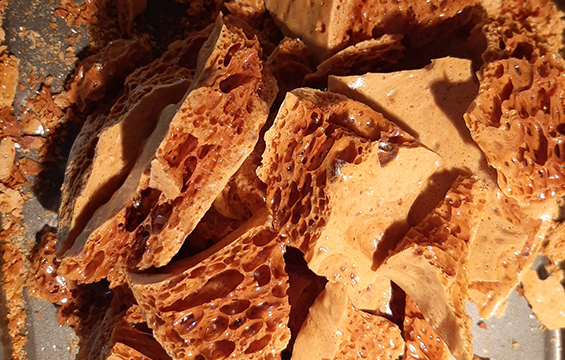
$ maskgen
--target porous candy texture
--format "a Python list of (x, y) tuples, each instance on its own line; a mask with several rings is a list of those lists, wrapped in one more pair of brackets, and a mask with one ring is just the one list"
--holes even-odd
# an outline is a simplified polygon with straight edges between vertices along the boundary
[(402, 345), (402, 340), (395, 324), (384, 318), (379, 316), (369, 314), (355, 308), (352, 304), (348, 304), (347, 311), (347, 315), (348, 321), (345, 322), (345, 329), (341, 330), (350, 338), (345, 338), (338, 350), (334, 360), (349, 360), (372, 356), (378, 353), (378, 358), (391, 360), (398, 359), (403, 352)]
[(501, 1), (501, 8), (498, 15), (507, 16), (512, 19), (514, 23), (522, 23), (527, 27), (538, 33), (543, 40), (550, 47), (552, 52), (557, 53), (563, 48), (563, 29), (565, 21), (563, 12), (559, 11), (556, 6), (556, 3), (550, 0), (540, 0), (536, 1), (522, 0)]
[(173, 265), (166, 273), (156, 275), (130, 274), (130, 286), (156, 338), (173, 358), (184, 359), (203, 359), (212, 360), (229, 358), (240, 359), (280, 359), (280, 354), (290, 340), (290, 331), (287, 325), (290, 311), (287, 295), (288, 277), (285, 271), (284, 255), (285, 245), (268, 223), (253, 227), (227, 244), (223, 241), (206, 251), (209, 256), (199, 262), (189, 258)]
[(59, 263), (56, 258), (55, 250), (56, 238), (54, 232), (47, 232), (41, 237), (41, 241), (36, 245), (31, 255), (30, 268), (30, 275), (27, 282), (28, 289), (31, 295), (58, 305), (63, 305), (73, 298), (73, 293), (77, 287), (75, 281), (69, 281), (63, 276), (58, 273)]
[(252, 152), (277, 90), (274, 80), (265, 70), (261, 57), (261, 49), (257, 40), (249, 40), (239, 28), (219, 19), (213, 32), (199, 54), (197, 74), (188, 94), (178, 110), (169, 106), (163, 112), (154, 132), (150, 136), (127, 179), (107, 203), (98, 209), (62, 260), (62, 268), (68, 276), (82, 282), (91, 282), (107, 277), (113, 286), (124, 281), (124, 268), (144, 268), (164, 266), (176, 254), (183, 242), (248, 155)]
[(342, 360), (350, 360), (362, 358), (367, 358), (392, 360), (399, 359), (404, 352), (405, 343), (402, 338), (400, 330), (397, 325), (383, 317), (367, 313), (355, 307), (349, 299), (342, 284), (334, 283), (327, 283), (325, 289), (316, 299), (311, 307), (308, 315), (297, 337), (292, 357), (293, 360), (321, 359)]
[(147, 64), (153, 59), (148, 37), (143, 37), (132, 39), (119, 39), (112, 42), (107, 45), (95, 54), (87, 58), (80, 63), (73, 80), (68, 86), (68, 90), (66, 96), (71, 104), (75, 104), (78, 110), (82, 112), (86, 112), (91, 109), (94, 103), (104, 98), (109, 94), (115, 94), (117, 89), (121, 87), (125, 78), (138, 67)]
[[(467, 281), (466, 266), (469, 256), (469, 247), (474, 238), (475, 231), (485, 206), (485, 192), (480, 184), (468, 179), (459, 177), (445, 197), (444, 201), (419, 224), (409, 231), (391, 256), (386, 259), (380, 270), (407, 293), (421, 309), (427, 321), (431, 324), (432, 328), (446, 343), (456, 359), (472, 359), (472, 349), (471, 320), (465, 309), (467, 301)], [(422, 290), (422, 284), (427, 284), (427, 290)]]
[(279, 23), (285, 35), (303, 39), (311, 49), (314, 57), (319, 62), (347, 47), (371, 39), (376, 39), (387, 34), (398, 34), (406, 37), (413, 48), (419, 48), (430, 42), (435, 36), (458, 28), (469, 21), (473, 8), (478, 1), (379, 1), (375, 0), (367, 1), (351, 1), (339, 0), (326, 2), (322, 1), (286, 1), (266, 0), (266, 6), (275, 20)]
[(408, 296), (406, 296), (405, 315), (403, 325), (403, 337), (406, 345), (405, 354), (405, 359), (432, 360), (447, 360), (452, 359), (451, 354), (444, 341), (437, 335), (426, 321), (421, 311), (414, 301)]
[(182, 41), (174, 42), (160, 58), (134, 71), (125, 79), (123, 95), (119, 97), (108, 112), (96, 112), (88, 117), (72, 147), (67, 166), (61, 197), (61, 205), (59, 213), (57, 233), (59, 239), (57, 250), (60, 255), (71, 246), (95, 211), (110, 199), (113, 194), (123, 183), (135, 163), (144, 142), (155, 128), (160, 113), (167, 105), (180, 101), (189, 87), (195, 72), (198, 50), (210, 35), (212, 28), (208, 28)]
[[(515, 199), (523, 206), (531, 206), (542, 203), (553, 202), (565, 194), (565, 187), (563, 162), (565, 158), (564, 137), (565, 131), (563, 114), (564, 108), (562, 99), (565, 94), (564, 62), (550, 52), (544, 40), (525, 24), (518, 22), (512, 22), (513, 18), (503, 17), (488, 25), (485, 29), (489, 43), (489, 47), (483, 56), (487, 62), (479, 72), (480, 88), (477, 96), (465, 114), (465, 120), (473, 138), (482, 150), (491, 166), (497, 170), (499, 186), (506, 195)], [(536, 218), (546, 214), (541, 213), (535, 214), (529, 211)]]
[(328, 207), (329, 200), (325, 188), (343, 163), (361, 163), (362, 153), (369, 150), (371, 141), (380, 140), (379, 160), (384, 164), (394, 157), (397, 146), (412, 142), (412, 138), (382, 116), (365, 105), (348, 99), (340, 95), (306, 88), (301, 88), (288, 93), (273, 126), (265, 136), (267, 146), (263, 156), (263, 162), (257, 172), (261, 180), (267, 184), (267, 203), (273, 215), (275, 226), (280, 229), (288, 244), (306, 252), (315, 244), (330, 211)]
[(292, 39), (287, 37), (283, 39), (269, 56), (267, 62), (268, 67), (276, 79), (279, 88), (279, 92), (277, 98), (277, 102), (282, 102), (287, 92), (304, 85), (304, 77), (312, 72), (312, 66), (310, 58), (310, 51), (304, 42), (299, 39)]
[(382, 317), (363, 312), (349, 303), (347, 307), (347, 321), (344, 322), (345, 327), (341, 330), (344, 334), (344, 339), (340, 345), (334, 360), (350, 360), (367, 357), (371, 357), (377, 355), (377, 358), (391, 360), (398, 359), (403, 352), (402, 341), (399, 331), (396, 325), (390, 321)]

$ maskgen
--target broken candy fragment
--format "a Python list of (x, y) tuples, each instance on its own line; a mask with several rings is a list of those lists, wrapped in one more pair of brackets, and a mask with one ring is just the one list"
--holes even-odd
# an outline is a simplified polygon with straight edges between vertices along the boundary
[(522, 279), (522, 283), (524, 294), (537, 318), (544, 325), (551, 330), (558, 330), (565, 327), (565, 292), (562, 285), (563, 277), (563, 270), (556, 268), (546, 279), (540, 279), (536, 271), (528, 268)]
[(62, 191), (58, 222), (58, 242), (57, 249), (60, 255), (70, 247), (97, 209), (109, 200), (113, 194), (124, 182), (135, 163), (144, 143), (155, 128), (162, 110), (169, 105), (178, 103), (184, 96), (192, 81), (196, 66), (197, 52), (211, 33), (211, 29), (196, 34), (185, 40), (173, 43), (160, 58), (147, 65), (137, 69), (125, 79), (124, 94), (117, 100), (108, 113), (95, 113), (88, 117), (72, 147), (68, 162)]
[(329, 77), (329, 89), (366, 103), (375, 109), (383, 112), (403, 126), (425, 145), (439, 154), (443, 159), (442, 168), (429, 179), (425, 190), (420, 195), (410, 211), (409, 222), (415, 225), (425, 217), (443, 198), (457, 176), (472, 174), (488, 185), (487, 206), (478, 226), (476, 239), (471, 245), (468, 269), (469, 284), (474, 287), (481, 282), (494, 282), (498, 283), (496, 293), (490, 288), (481, 287), (470, 292), (471, 299), (476, 302), (483, 317), (489, 317), (492, 309), (501, 307), (512, 290), (519, 282), (519, 274), (536, 255), (521, 250), (535, 238), (540, 225), (538, 221), (524, 214), (516, 201), (506, 196), (497, 188), (495, 171), (489, 167), (485, 157), (473, 140), (463, 117), (468, 106), (477, 94), (478, 86), (472, 72), (470, 60), (447, 57), (433, 60), (431, 64), (422, 69), (402, 71), (384, 74), (371, 73), (361, 76)]
[(246, 38), (242, 30), (219, 18), (212, 34), (201, 50), (195, 79), (184, 99), (179, 104), (167, 106), (162, 112), (154, 130), (146, 141), (138, 158), (123, 184), (115, 192), (109, 201), (98, 208), (74, 242), (62, 256), (62, 269), (67, 276), (82, 282), (92, 282), (107, 276), (113, 286), (124, 281), (124, 269), (158, 267), (165, 265), (178, 251), (187, 235), (191, 232), (230, 179), (254, 148), (277, 90), (273, 79), (265, 70), (258, 41)]
[(508, 0), (506, 1), (501, 1), (501, 6), (497, 14), (504, 14), (510, 17), (515, 22), (519, 22), (527, 24), (545, 40), (551, 48), (553, 52), (558, 53), (563, 46), (563, 29), (565, 25), (564, 13), (557, 8), (557, 3), (550, 0), (539, 0), (535, 1), (523, 0)]
[(155, 339), (142, 314), (140, 307), (136, 304), (129, 290), (122, 288), (116, 288), (110, 303), (105, 310), (97, 314), (100, 318), (94, 325), (87, 329), (83, 328), (81, 334), (84, 338), (77, 355), (77, 360), (106, 359), (126, 359), (172, 360)]
[(306, 75), (306, 80), (308, 84), (324, 84), (328, 75), (344, 75), (363, 74), (370, 71), (384, 71), (389, 70), (395, 66), (403, 55), (404, 47), (401, 43), (402, 35), (385, 35), (376, 39), (369, 39), (350, 46), (333, 55), (318, 65), (315, 73)]
[(307, 318), (301, 328), (295, 343), (291, 360), (313, 359), (350, 360), (362, 358), (383, 359), (399, 359), (404, 351), (404, 343), (398, 326), (383, 317), (363, 312), (352, 305), (342, 285), (328, 282), (325, 289), (317, 298), (311, 307)]
[(450, 351), (444, 341), (440, 339), (427, 322), (417, 304), (408, 296), (406, 296), (405, 311), (405, 316), (403, 324), (403, 337), (406, 344), (405, 359), (432, 360), (451, 360), (452, 358)]
[[(565, 95), (565, 80), (563, 76), (565, 66), (562, 59), (552, 54), (541, 44), (522, 34), (514, 34), (512, 28), (502, 32), (504, 28), (492, 30), (490, 43), (498, 42), (505, 51), (489, 57), (500, 57), (485, 64), (479, 73), (480, 86), (478, 94), (465, 114), (465, 120), (473, 138), (484, 153), (490, 165), (497, 169), (497, 180), (501, 190), (508, 196), (516, 199), (523, 209), (534, 218), (549, 218), (556, 217), (556, 203), (565, 193), (565, 171), (562, 165), (565, 157), (563, 119), (564, 107), (562, 99)], [(514, 51), (508, 53), (513, 47)]]
[(471, 359), (473, 355), (472, 349), (471, 320), (465, 309), (467, 298), (467, 281), (466, 266), (469, 255), (469, 247), (473, 240), (476, 228), (484, 209), (485, 195), (480, 184), (466, 178), (458, 178), (442, 203), (418, 225), (409, 231), (393, 253), (385, 261), (378, 271), (402, 288), (414, 301), (419, 307), (432, 328), (448, 346), (455, 359)]
[(484, 156), (472, 139), (463, 117), (468, 106), (477, 94), (478, 86), (472, 71), (471, 60), (447, 57), (432, 60), (431, 64), (421, 69), (400, 71), (389, 73), (369, 73), (359, 76), (329, 77), (328, 89), (365, 103), (389, 117), (423, 144), (442, 157), (442, 166), (427, 182), (426, 187), (411, 210), (409, 220), (412, 225), (416, 225), (442, 200), (454, 181), (458, 176), (472, 174), (487, 183), (494, 183), (495, 174), (488, 165)]
[(111, 42), (95, 54), (87, 58), (79, 64), (72, 82), (67, 87), (68, 91), (61, 99), (65, 98), (66, 105), (74, 104), (82, 112), (87, 112), (95, 102), (114, 94), (121, 86), (125, 78), (138, 67), (146, 64), (152, 60), (151, 48), (149, 42), (149, 37), (145, 36), (140, 38), (130, 39), (119, 39)]
[(374, 268), (395, 245), (408, 228), (406, 221), (409, 210), (426, 180), (438, 167), (439, 157), (418, 143), (401, 129), (367, 106), (337, 94), (302, 88), (288, 93), (271, 128), (265, 135), (266, 146), (261, 167), (256, 172), (267, 185), (267, 204), (274, 218), (275, 225), (288, 244), (302, 250), (309, 267), (318, 275), (327, 277), (329, 281), (346, 283), (355, 291), (364, 291), (375, 279)]
[(290, 331), (287, 325), (290, 309), (287, 296), (288, 280), (285, 270), (284, 255), (285, 245), (274, 231), (266, 211), (257, 214), (246, 224), (212, 247), (195, 256), (170, 265), (157, 274), (143, 274), (131, 273), (129, 283), (155, 337), (173, 358), (194, 359), (222, 359), (228, 357), (238, 359), (271, 359), (280, 358), (280, 353), (287, 345), (290, 338)]
[(469, 21), (472, 7), (477, 2), (473, 1), (416, 1), (380, 1), (376, 0), (364, 1), (344, 1), (332, 0), (326, 1), (314, 0), (265, 0), (265, 6), (286, 36), (300, 38), (307, 44), (318, 63), (338, 51), (362, 41), (388, 34), (397, 34), (406, 35), (414, 47), (420, 47), (426, 44), (437, 34), (455, 29)]
[(543, 232), (542, 221), (531, 217), (524, 213), (516, 201), (506, 196), (498, 189), (489, 189), (486, 194), (486, 204), (484, 213), (477, 229), (475, 239), (470, 248), (470, 256), (468, 264), (469, 299), (477, 305), (481, 317), (487, 319), (493, 315), (501, 315), (508, 297), (519, 283), (523, 273), (533, 264), (541, 242)]
[(558, 264), (565, 261), (565, 223), (561, 222), (552, 227), (548, 232), (544, 240), (545, 240), (543, 245), (542, 252), (553, 264)]

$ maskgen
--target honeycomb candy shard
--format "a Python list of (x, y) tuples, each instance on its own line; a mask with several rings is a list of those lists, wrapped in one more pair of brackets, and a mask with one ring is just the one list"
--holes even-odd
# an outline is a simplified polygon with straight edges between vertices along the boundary
[[(267, 185), (267, 203), (274, 218), (275, 225), (290, 245), (301, 249), (305, 254), (309, 266), (316, 274), (325, 276), (332, 281), (344, 281), (357, 288), (364, 289), (373, 281), (373, 266), (375, 253), (385, 253), (407, 230), (406, 218), (411, 205), (418, 194), (422, 183), (438, 168), (439, 156), (419, 145), (413, 138), (367, 106), (337, 94), (302, 88), (288, 93), (271, 128), (265, 135), (266, 146), (261, 167), (256, 172)], [(411, 168), (410, 177), (399, 169)]]
[(366, 357), (380, 359), (400, 359), (404, 352), (404, 342), (399, 328), (392, 322), (382, 317), (363, 312), (352, 305), (342, 285), (333, 283), (328, 283), (325, 290), (320, 294), (311, 307), (307, 318), (300, 330), (293, 349), (292, 360), (311, 359), (356, 359)]
[(287, 296), (288, 280), (284, 267), (284, 244), (271, 227), (268, 217), (264, 212), (255, 216), (248, 223), (205, 252), (172, 265), (159, 274), (130, 274), (130, 286), (156, 338), (173, 358), (199, 359), (224, 358), (273, 359), (278, 358), (290, 339), (290, 331), (287, 326), (290, 309)]
[(549, 56), (538, 57), (534, 54), (531, 60), (514, 58), (502, 59), (486, 64), (481, 72), (481, 81), (479, 93), (464, 116), (473, 138), (484, 153), (490, 165), (497, 169), (497, 180), (501, 189), (507, 196), (515, 198), (535, 219), (545, 216), (554, 217), (556, 209), (555, 201), (565, 194), (564, 170), (562, 165), (565, 152), (562, 146), (563, 140), (562, 128), (563, 106), (561, 99), (564, 95), (563, 60)]
[(109, 200), (114, 192), (122, 185), (135, 163), (144, 142), (154, 129), (160, 113), (168, 104), (180, 102), (190, 85), (196, 65), (196, 53), (210, 34), (211, 28), (198, 33), (187, 39), (173, 43), (160, 58), (147, 65), (137, 69), (125, 79), (124, 93), (107, 113), (97, 112), (89, 116), (73, 145), (68, 162), (62, 192), (61, 206), (59, 211), (57, 252), (61, 254), (69, 248), (97, 209)]
[(113, 195), (109, 202), (98, 208), (70, 249), (65, 253), (62, 263), (65, 273), (81, 282), (91, 282), (107, 276), (113, 286), (124, 281), (124, 268), (142, 268), (167, 264), (231, 177), (256, 145), (260, 130), (267, 118), (269, 107), (276, 93), (276, 84), (261, 62), (261, 50), (257, 40), (248, 40), (240, 29), (219, 18), (214, 30), (198, 55), (197, 73), (186, 98), (177, 105), (169, 105), (163, 110), (155, 129), (145, 143), (142, 151), (124, 183)]
[[(494, 315), (498, 317), (502, 316), (506, 307), (506, 301), (519, 283), (527, 270), (533, 265), (549, 226), (549, 222), (544, 222), (537, 220), (526, 218), (522, 229), (525, 234), (525, 241), (519, 249), (508, 259), (502, 259), (503, 263), (499, 270), (500, 278), (493, 281), (483, 281), (476, 279), (471, 279), (468, 286), (469, 299), (475, 303), (482, 318), (487, 319)], [(479, 246), (474, 246), (473, 251)], [(470, 274), (476, 275), (476, 271)], [(472, 252), (470, 256), (474, 256)]]
[(61, 305), (65, 304), (73, 298), (73, 294), (76, 290), (77, 286), (74, 281), (69, 281), (61, 274), (59, 274), (59, 261), (57, 261), (55, 250), (57, 240), (54, 232), (49, 231), (42, 236), (40, 242), (36, 244), (31, 256), (30, 267), (27, 285), (29, 291), (32, 296), (42, 299), (54, 304)]
[(264, 149), (264, 145), (262, 141), (257, 143), (256, 147), (251, 154), (243, 163), (236, 173), (230, 179), (228, 183), (219, 196), (214, 201), (213, 205), (220, 214), (229, 219), (242, 220), (246, 220), (250, 219), (252, 215), (266, 206), (265, 202), (266, 194), (266, 186), (257, 176), (256, 171), (261, 162), (261, 155)]
[(505, 1), (501, 2), (501, 8), (499, 12), (513, 19), (514, 21), (523, 23), (537, 32), (547, 43), (549, 47), (554, 53), (558, 53), (563, 48), (563, 34), (562, 30), (565, 25), (564, 13), (558, 9), (555, 3), (549, 0), (532, 1), (526, 0), (513, 0), (511, 1)]
[[(482, 152), (474, 142), (468, 130), (463, 117), (468, 105), (477, 94), (478, 86), (473, 77), (470, 60), (451, 58), (434, 59), (431, 64), (423, 69), (402, 71), (385, 74), (366, 74), (361, 76), (329, 77), (329, 90), (341, 93), (354, 99), (364, 100), (375, 109), (383, 109), (417, 135), (419, 141), (442, 156), (443, 168), (430, 178), (430, 184), (417, 201), (418, 206), (412, 208), (410, 222), (423, 219), (442, 198), (457, 176), (471, 173), (488, 185), (487, 200), (488, 206), (478, 226), (475, 240), (471, 245), (468, 267), (468, 280), (471, 285), (485, 281), (501, 283), (499, 288), (511, 289), (518, 285), (518, 273), (522, 272), (524, 260), (532, 255), (528, 251), (522, 251), (525, 244), (535, 238), (541, 222), (524, 214), (517, 203), (500, 192), (496, 183), (496, 173), (489, 166)], [(484, 318), (486, 309), (483, 297), (494, 303), (504, 302), (509, 292), (503, 291), (494, 293), (492, 289), (483, 287), (484, 294), (474, 289), (470, 294), (471, 300), (477, 303)], [(428, 119), (417, 115), (423, 113), (430, 114), (436, 125), (431, 125)]]
[(237, 172), (232, 176), (227, 184), (215, 200), (212, 205), (186, 240), (177, 256), (184, 257), (197, 253), (216, 243), (249, 220), (253, 214), (265, 209), (266, 185), (257, 178), (256, 170), (261, 160), (261, 154), (264, 148), (264, 143), (260, 140), (251, 154), (243, 163)]
[(564, 275), (562, 270), (557, 268), (546, 278), (542, 280), (538, 277), (538, 273), (534, 270), (528, 268), (522, 279), (522, 286), (524, 291), (524, 295), (529, 303), (538, 320), (550, 330), (558, 330), (565, 327), (565, 294), (562, 283)]
[[(481, 57), (487, 63), (502, 59), (506, 59), (511, 57), (520, 58), (530, 58), (535, 47), (543, 51), (547, 51), (545, 40), (536, 32), (532, 28), (527, 26), (522, 22), (516, 21), (506, 13), (506, 16), (499, 16), (492, 19), (483, 27), (482, 31), (486, 38), (487, 46)], [(481, 77), (481, 70), (477, 76)]]
[(409, 221), (411, 225), (416, 225), (442, 200), (454, 181), (458, 176), (472, 174), (486, 183), (496, 186), (496, 174), (489, 166), (482, 152), (472, 139), (463, 117), (468, 106), (477, 94), (478, 86), (473, 73), (470, 60), (449, 57), (432, 60), (431, 64), (421, 69), (398, 71), (384, 74), (378, 73), (369, 73), (359, 76), (330, 76), (328, 82), (329, 90), (366, 103), (376, 110), (387, 114), (423, 144), (442, 157), (442, 167), (429, 179), (425, 189), (420, 195), (415, 206), (411, 209)]
[(396, 249), (385, 261), (378, 271), (401, 287), (416, 303), (433, 329), (447, 345), (456, 359), (471, 359), (473, 355), (472, 350), (471, 320), (465, 309), (467, 298), (467, 281), (466, 266), (469, 255), (469, 247), (473, 240), (475, 230), (484, 210), (485, 202), (485, 195), (481, 184), (465, 178), (458, 178), (442, 203), (419, 224), (408, 232)]
[(506, 196), (498, 189), (489, 189), (486, 194), (487, 206), (477, 229), (475, 240), (471, 245), (468, 266), (469, 300), (476, 304), (482, 318), (487, 319), (494, 315), (502, 315), (508, 296), (518, 285), (523, 273), (533, 264), (550, 222), (543, 222), (526, 214), (515, 200)]
[(565, 223), (561, 222), (560, 223), (554, 224), (548, 232), (543, 245), (542, 252), (552, 263), (556, 265), (560, 263), (565, 262)]
[(76, 106), (79, 111), (86, 113), (93, 105), (97, 101), (111, 94), (115, 94), (117, 89), (122, 85), (125, 78), (138, 67), (149, 63), (152, 59), (149, 37), (145, 37), (130, 39), (118, 39), (110, 43), (95, 54), (82, 61), (79, 66), (74, 78), (68, 87), (67, 93), (64, 96), (64, 102), (69, 105), (72, 104)]
[(224, 6), (229, 10), (231, 14), (240, 18), (251, 24), (255, 25), (260, 19), (266, 11), (265, 6), (264, 0), (231, 0), (227, 1), (224, 1)]
[(487, 191), (486, 199), (489, 206), (486, 207), (482, 218), (477, 229), (475, 240), (471, 245), (468, 267), (468, 277), (470, 283), (483, 281), (490, 282), (511, 282), (516, 286), (519, 273), (524, 270), (521, 265), (524, 260), (523, 246), (535, 240), (541, 225), (541, 220), (534, 219), (524, 213), (516, 201), (507, 197), (498, 189)]
[(470, 20), (470, 11), (477, 2), (473, 1), (448, 2), (434, 1), (370, 1), (361, 2), (327, 1), (286, 1), (266, 0), (265, 5), (286, 36), (302, 39), (310, 48), (314, 57), (318, 63), (350, 45), (388, 34), (397, 34), (406, 35), (414, 48), (423, 46), (439, 33), (455, 29)]
[(426, 321), (421, 311), (415, 302), (408, 296), (406, 296), (405, 309), (405, 315), (403, 323), (403, 338), (406, 344), (405, 359), (436, 360), (449, 360), (453, 359), (447, 346), (443, 340), (441, 340)]
[(385, 35), (379, 38), (366, 40), (350, 46), (336, 53), (318, 65), (315, 73), (306, 75), (306, 83), (311, 84), (323, 83), (326, 80), (328, 75), (346, 75), (363, 74), (372, 71), (377, 71), (384, 72), (393, 68), (403, 56), (404, 48), (401, 42), (403, 35)]
[[(272, 73), (277, 80), (279, 88), (279, 93), (277, 97), (277, 104), (282, 101), (287, 92), (304, 85), (304, 77), (312, 72), (312, 66), (310, 58), (310, 52), (308, 48), (302, 40), (285, 37), (277, 46), (273, 52), (268, 56), (267, 64)], [(288, 76), (291, 72), (294, 76)]]

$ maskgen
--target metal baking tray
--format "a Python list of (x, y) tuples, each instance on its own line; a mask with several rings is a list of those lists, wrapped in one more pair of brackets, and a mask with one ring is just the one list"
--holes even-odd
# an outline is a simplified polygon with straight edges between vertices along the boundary
[[(15, 101), (16, 110), (24, 104), (26, 99), (37, 90), (37, 84), (28, 84), (29, 75), (50, 74), (54, 79), (52, 86), (54, 90), (58, 90), (73, 69), (62, 62), (49, 44), (59, 44), (62, 49), (68, 47), (68, 33), (73, 32), (82, 32), (83, 40), (76, 44), (76, 53), (82, 51), (88, 44), (85, 29), (80, 27), (68, 27), (64, 20), (52, 15), (58, 3), (39, 0), (10, 0), (4, 20), (8, 50), (20, 59), (20, 82), (26, 86), (18, 91)], [(545, 330), (533, 314), (525, 299), (514, 292), (510, 297), (507, 309), (503, 317), (485, 320), (486, 328), (476, 325), (480, 320), (474, 305), (468, 303), (468, 310), (475, 324), (473, 331), (473, 342), (475, 354), (481, 358), (496, 360), (526, 359), (531, 360), (554, 360), (565, 359), (565, 352), (563, 346), (565, 330), (555, 331)], [(26, 301), (26, 330), (28, 339), (25, 349), (30, 360), (60, 360), (75, 359), (77, 339), (72, 329), (58, 325), (56, 306), (28, 295), (24, 289), (24, 297)], [(56, 227), (56, 216), (57, 198), (50, 201), (40, 200), (30, 188), (30, 199), (23, 210), (27, 231), (25, 236), (30, 239), (35, 239), (35, 234), (46, 225)], [(11, 355), (6, 321), (1, 321), (0, 326), (0, 359), (9, 359)], [(0, 319), (6, 319), (6, 304), (0, 304)], [(36, 38), (21, 36), (22, 29), (30, 30)], [(54, 174), (54, 186), (60, 185), (62, 174)], [(154, 5), (158, 6), (159, 0), (148, 0), (148, 6)], [(49, 25), (56, 22), (58, 31), (52, 31)], [(44, 61), (47, 57), (51, 61)]]

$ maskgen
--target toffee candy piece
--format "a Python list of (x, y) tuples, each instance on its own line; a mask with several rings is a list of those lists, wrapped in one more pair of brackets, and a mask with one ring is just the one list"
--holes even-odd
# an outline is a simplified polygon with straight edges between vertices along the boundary
[(61, 206), (59, 212), (57, 233), (58, 239), (57, 250), (60, 255), (71, 246), (97, 209), (109, 200), (115, 191), (122, 185), (135, 163), (144, 142), (155, 128), (161, 112), (169, 104), (178, 102), (183, 98), (193, 79), (196, 66), (197, 52), (211, 33), (209, 29), (184, 40), (173, 43), (160, 58), (147, 65), (137, 69), (125, 79), (124, 94), (117, 100), (108, 113), (94, 113), (88, 117), (72, 147), (67, 166), (62, 192)]
[(515, 200), (506, 196), (498, 188), (487, 192), (486, 197), (487, 206), (477, 229), (476, 237), (470, 248), (470, 256), (468, 264), (469, 297), (477, 306), (480, 315), (483, 319), (487, 319), (494, 315), (502, 315), (505, 308), (506, 300), (519, 283), (524, 271), (531, 267), (536, 257), (546, 229), (549, 224), (538, 219), (534, 219), (526, 214)]
[(166, 267), (158, 274), (129, 274), (129, 284), (156, 338), (173, 358), (194, 359), (221, 359), (229, 357), (237, 359), (276, 359), (287, 345), (290, 338), (290, 331), (287, 325), (290, 311), (287, 294), (288, 282), (283, 255), (285, 250), (284, 244), (273, 229), (267, 211), (257, 214), (246, 224), (212, 247), (197, 255)]
[(489, 47), (483, 56), (487, 61), (478, 74), (480, 85), (479, 92), (464, 117), (473, 139), (485, 154), (489, 164), (497, 170), (497, 181), (504, 194), (517, 200), (523, 210), (534, 218), (551, 219), (557, 216), (557, 202), (565, 193), (565, 171), (563, 165), (565, 157), (563, 117), (564, 107), (562, 99), (565, 95), (564, 62), (547, 48), (544, 40), (536, 33), (521, 32), (523, 26), (509, 18), (502, 18), (485, 28)]
[(468, 22), (472, 8), (478, 2), (469, 0), (453, 2), (429, 1), (379, 1), (375, 0), (365, 1), (341, 1), (336, 0), (324, 1), (317, 0), (313, 1), (307, 0), (292, 1), (288, 0), (265, 0), (266, 7), (285, 35), (290, 37), (301, 38), (309, 47), (318, 63), (335, 53), (350, 45), (387, 34), (400, 34), (408, 37), (413, 47), (421, 47), (430, 41), (436, 34), (455, 29)]
[(195, 79), (181, 103), (167, 106), (162, 112), (154, 130), (146, 141), (136, 162), (124, 182), (107, 203), (98, 208), (74, 242), (62, 256), (62, 270), (69, 278), (84, 282), (91, 282), (107, 277), (113, 286), (124, 281), (124, 269), (158, 267), (166, 265), (180, 248), (187, 234), (191, 232), (231, 177), (254, 148), (277, 90), (274, 80), (267, 72), (261, 59), (261, 49), (257, 40), (249, 40), (242, 30), (219, 18), (212, 34), (200, 51)]
[(354, 292), (363, 291), (375, 280), (374, 268), (409, 228), (406, 222), (411, 205), (419, 194), (426, 180), (439, 166), (440, 157), (421, 145), (398, 127), (367, 106), (337, 94), (302, 88), (288, 93), (271, 128), (265, 135), (266, 146), (261, 167), (256, 172), (267, 185), (267, 203), (274, 218), (275, 225), (288, 244), (301, 249), (309, 266), (317, 275), (325, 276), (331, 281), (346, 282)]
[(294, 346), (292, 360), (313, 359), (350, 360), (363, 358), (398, 360), (404, 353), (404, 343), (400, 330), (397, 325), (382, 317), (366, 313), (354, 307), (349, 299), (342, 285), (334, 283), (328, 283), (325, 290), (319, 295), (310, 309), (307, 317), (299, 333)]
[(329, 90), (366, 103), (376, 110), (385, 113), (401, 127), (414, 136), (423, 144), (442, 157), (442, 168), (428, 180), (426, 190), (418, 200), (418, 206), (411, 210), (410, 225), (416, 225), (442, 200), (454, 181), (458, 176), (472, 174), (485, 182), (495, 183), (495, 174), (486, 161), (482, 152), (473, 141), (462, 117), (468, 106), (477, 94), (478, 86), (472, 71), (471, 60), (447, 57), (432, 60), (431, 64), (421, 69), (400, 71), (388, 73), (368, 73), (361, 76), (346, 76), (342, 77), (330, 76), (328, 83)]
[(409, 222), (415, 225), (425, 217), (443, 198), (457, 176), (471, 174), (488, 185), (487, 201), (489, 205), (479, 223), (475, 241), (471, 244), (468, 268), (469, 283), (473, 290), (469, 293), (471, 300), (476, 303), (482, 316), (489, 317), (493, 311), (501, 309), (511, 291), (518, 285), (521, 271), (530, 266), (536, 252), (528, 252), (529, 246), (535, 241), (541, 222), (524, 214), (517, 202), (501, 193), (496, 182), (496, 172), (488, 164), (484, 155), (472, 138), (463, 116), (468, 106), (477, 94), (478, 85), (472, 72), (470, 60), (448, 57), (433, 60), (431, 64), (422, 69), (401, 71), (383, 74), (369, 73), (362, 76), (329, 77), (329, 90), (341, 93), (351, 98), (364, 101), (376, 110), (381, 110), (411, 131), (422, 143), (439, 154), (443, 158), (442, 169), (429, 178), (426, 190), (418, 199), (417, 205), (411, 209)]
[(416, 303), (433, 329), (448, 346), (454, 357), (459, 360), (473, 358), (471, 328), (472, 322), (465, 309), (467, 298), (467, 282), (466, 265), (469, 255), (469, 247), (474, 237), (475, 230), (484, 210), (485, 195), (480, 184), (469, 179), (458, 178), (442, 203), (417, 226), (410, 229), (397, 248), (385, 261), (377, 271), (388, 277), (405, 291)]
[(403, 336), (406, 346), (405, 355), (405, 359), (434, 360), (451, 360), (453, 358), (445, 342), (438, 337), (424, 317), (420, 309), (410, 297), (406, 295), (405, 308), (405, 315), (403, 323)]

